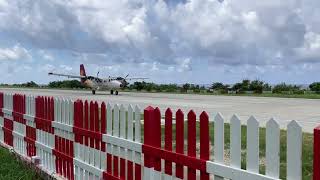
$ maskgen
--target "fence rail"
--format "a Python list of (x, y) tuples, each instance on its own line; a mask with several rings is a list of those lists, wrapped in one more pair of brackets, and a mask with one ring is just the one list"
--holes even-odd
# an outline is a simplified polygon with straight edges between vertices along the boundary
[[(141, 127), (141, 109), (137, 106), (110, 105), (105, 103), (99, 104), (93, 101), (87, 101), (38, 96), (28, 96), (20, 94), (8, 94), (0, 93), (0, 143), (13, 149), (17, 153), (32, 160), (36, 159), (40, 160), (39, 166), (47, 172), (69, 179), (126, 179), (130, 180), (149, 179), (209, 179), (214, 177), (214, 179), (265, 180), (280, 179), (280, 130), (278, 122), (272, 118), (267, 122), (266, 131), (265, 174), (260, 174), (259, 170), (261, 165), (259, 142), (259, 122), (254, 117), (250, 117), (246, 125), (246, 132), (242, 132), (240, 119), (235, 114), (230, 121), (230, 156), (228, 160), (225, 159), (225, 120), (219, 112), (214, 118), (213, 124), (208, 122), (210, 118), (205, 111), (198, 115), (192, 110), (185, 114), (180, 110), (173, 112), (169, 107), (164, 114), (165, 124), (161, 125), (161, 113), (159, 108), (149, 107), (144, 109), (143, 117), (144, 123)], [(291, 121), (287, 127), (287, 171), (286, 169), (287, 179), (302, 179), (302, 129), (296, 121)], [(320, 165), (320, 127), (315, 132), (314, 179), (319, 179)], [(245, 133), (247, 137), (245, 150), (243, 147), (241, 138)], [(246, 165), (245, 169), (241, 166), (243, 161)], [(246, 159), (241, 155), (246, 152)], [(210, 129), (214, 130), (214, 134), (210, 133)], [(172, 119), (176, 120), (174, 125)]]

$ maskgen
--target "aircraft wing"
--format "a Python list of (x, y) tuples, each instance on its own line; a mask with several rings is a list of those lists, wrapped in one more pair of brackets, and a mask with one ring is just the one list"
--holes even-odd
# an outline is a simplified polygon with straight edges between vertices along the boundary
[(86, 76), (71, 75), (66, 74), (62, 74), (54, 73), (51, 72), (47, 74), (49, 75), (60, 76), (70, 78), (81, 78), (79, 79), (83, 78), (86, 78)]
[(130, 81), (133, 80), (142, 80), (149, 79), (149, 78), (135, 77), (131, 78), (129, 78), (125, 79)]

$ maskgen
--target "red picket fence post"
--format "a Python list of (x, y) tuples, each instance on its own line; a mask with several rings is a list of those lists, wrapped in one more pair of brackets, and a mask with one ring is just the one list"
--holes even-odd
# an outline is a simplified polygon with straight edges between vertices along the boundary
[[(209, 126), (209, 118), (206, 112), (202, 112), (200, 116), (200, 130), (201, 128), (200, 135), (200, 159), (204, 161), (205, 161), (209, 160), (210, 156), (210, 149)], [(209, 180), (209, 175), (206, 171), (205, 168), (203, 168), (200, 174), (200, 176), (201, 180)], [(205, 163), (204, 165), (206, 165)]]
[[(172, 112), (170, 108), (168, 108), (165, 113), (165, 150), (170, 151), (172, 151)], [(165, 174), (172, 176), (172, 162), (168, 160), (165, 160)]]
[(0, 116), (3, 116), (2, 107), (3, 109), (4, 101), (4, 95), (1, 91), (0, 93)]
[(313, 167), (313, 180), (319, 180), (320, 178), (320, 126), (319, 126), (314, 129), (314, 150)]
[[(184, 113), (183, 113), (180, 108), (176, 113), (176, 153), (179, 154), (184, 154)], [(182, 179), (184, 179), (184, 174), (183, 165), (179, 163), (176, 163), (176, 177)]]
[[(152, 146), (153, 144), (153, 135), (152, 130), (153, 132), (152, 126), (153, 126), (152, 122), (154, 118), (154, 108), (150, 106), (144, 110), (144, 145), (148, 145)], [(144, 159), (144, 166), (148, 168), (150, 168), (154, 167), (154, 165), (153, 160), (151, 155), (145, 154)]]

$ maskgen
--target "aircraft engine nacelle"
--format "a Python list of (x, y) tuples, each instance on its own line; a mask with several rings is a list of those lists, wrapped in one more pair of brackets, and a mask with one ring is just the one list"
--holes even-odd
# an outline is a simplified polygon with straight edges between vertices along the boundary
[(111, 81), (110, 84), (110, 88), (113, 89), (119, 89), (123, 87), (121, 86), (123, 86), (121, 82), (117, 81)]

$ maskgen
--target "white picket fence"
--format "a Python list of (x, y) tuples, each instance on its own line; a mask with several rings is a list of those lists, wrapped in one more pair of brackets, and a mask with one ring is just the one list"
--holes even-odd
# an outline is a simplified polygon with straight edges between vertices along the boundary
[[(260, 152), (259, 145), (259, 122), (254, 117), (250, 117), (247, 122), (247, 142), (245, 150), (241, 149), (241, 138), (244, 132), (241, 132), (241, 122), (235, 114), (230, 121), (230, 162), (228, 165), (224, 159), (225, 155), (224, 146), (225, 148), (224, 129), (224, 118), (218, 113), (215, 118), (214, 123), (214, 127), (215, 131), (214, 136), (214, 161), (207, 161), (207, 170), (210, 174), (214, 174), (217, 180), (225, 178), (229, 179), (246, 180), (263, 180), (280, 179), (280, 130), (278, 122), (271, 118), (266, 125), (266, 142), (265, 157), (259, 157)], [(290, 180), (302, 179), (302, 168), (301, 164), (302, 158), (302, 127), (295, 121), (291, 121), (287, 127), (287, 150), (286, 154), (287, 158), (287, 179)], [(246, 170), (241, 169), (241, 152), (246, 151)], [(265, 166), (265, 175), (259, 174), (259, 168), (262, 164), (262, 161)]]

